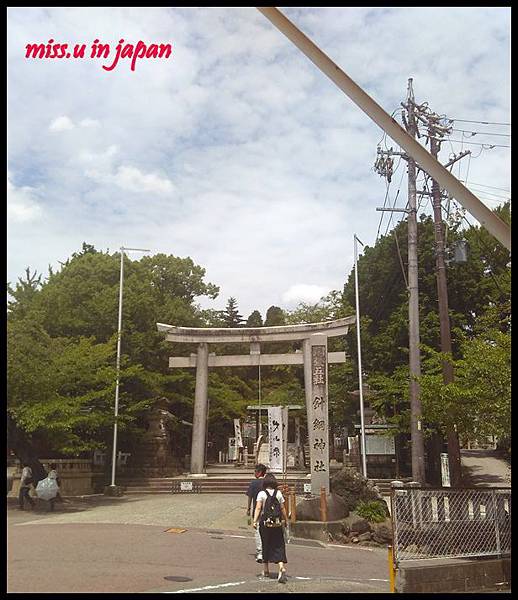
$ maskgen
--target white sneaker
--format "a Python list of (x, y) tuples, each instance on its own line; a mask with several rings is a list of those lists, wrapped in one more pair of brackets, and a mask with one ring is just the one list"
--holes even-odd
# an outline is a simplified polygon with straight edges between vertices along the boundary
[(256, 555), (256, 562), (258, 563), (262, 563), (262, 555), (263, 554), (259, 553), (257, 554)]

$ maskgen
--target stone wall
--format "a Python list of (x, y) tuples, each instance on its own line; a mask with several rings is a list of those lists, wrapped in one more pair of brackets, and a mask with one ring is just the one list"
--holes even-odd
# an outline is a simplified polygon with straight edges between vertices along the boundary
[[(40, 461), (48, 473), (50, 469), (49, 465), (54, 462), (57, 467), (57, 471), (61, 484), (60, 492), (62, 496), (73, 496), (88, 495), (93, 493), (92, 478), (93, 474), (92, 465), (92, 461), (88, 459), (42, 459)], [(13, 469), (12, 478), (13, 484), (8, 496), (18, 496), (20, 484), (21, 468), (19, 464)], [(34, 488), (31, 487), (31, 495), (35, 495)]]
[(496, 591), (510, 589), (511, 585), (511, 579), (510, 558), (487, 558), (475, 560), (471, 559), (441, 561), (441, 563), (430, 564), (431, 560), (420, 565), (414, 561), (411, 566), (400, 565), (396, 575), (396, 592), (403, 593), (422, 593)]

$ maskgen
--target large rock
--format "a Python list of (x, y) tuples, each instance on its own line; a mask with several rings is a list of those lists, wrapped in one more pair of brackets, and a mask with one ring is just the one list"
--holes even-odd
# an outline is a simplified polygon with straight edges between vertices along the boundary
[[(302, 499), (297, 503), (296, 510), (296, 519), (302, 521), (320, 521), (320, 497), (313, 497), (315, 498)], [(327, 517), (328, 521), (334, 521), (342, 519), (348, 516), (349, 512), (344, 501), (344, 499), (336, 494), (330, 493), (327, 498)]]
[(362, 534), (370, 531), (371, 527), (368, 521), (362, 518), (357, 518), (351, 523), (350, 527), (350, 531), (355, 534)]
[(372, 524), (372, 539), (376, 542), (380, 544), (388, 544), (392, 543), (392, 529), (390, 520), (387, 519), (385, 522), (381, 523)]
[(331, 492), (340, 496), (344, 499), (346, 508), (350, 511), (354, 510), (360, 500), (367, 501), (379, 500), (384, 504), (387, 509), (387, 516), (389, 513), (386, 504), (377, 487), (368, 480), (363, 477), (359, 472), (352, 468), (345, 467), (330, 478)]

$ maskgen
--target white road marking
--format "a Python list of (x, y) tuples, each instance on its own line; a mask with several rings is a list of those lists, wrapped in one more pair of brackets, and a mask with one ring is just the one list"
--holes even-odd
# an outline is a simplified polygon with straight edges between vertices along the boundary
[(198, 588), (194, 588), (178, 590), (177, 591), (165, 592), (163, 593), (187, 593), (191, 592), (207, 590), (227, 587), (236, 586), (246, 583), (246, 581), (240, 581), (238, 582), (233, 582), (215, 585), (210, 585)]
[(388, 582), (388, 579), (369, 578), (365, 578), (359, 579), (360, 578), (350, 579), (345, 579), (340, 577), (328, 576), (302, 577), (304, 576), (290, 576), (290, 578), (302, 580), (307, 580), (338, 581), (342, 581), (346, 583), (354, 583), (359, 584), (366, 581), (373, 581)]
[(376, 550), (372, 548), (364, 547), (356, 545), (344, 545), (334, 544), (330, 544), (325, 547), (330, 548), (340, 548), (357, 549), (366, 551), (371, 552), (375, 552)]
[[(360, 585), (366, 581), (373, 581), (388, 582), (388, 579), (380, 579), (374, 578), (354, 580), (348, 579), (344, 579), (337, 577), (332, 577), (318, 576), (314, 577), (294, 576), (289, 576), (290, 579), (309, 581), (340, 581), (346, 584)], [(209, 585), (197, 588), (192, 588), (173, 591), (167, 591), (162, 593), (186, 593), (217, 589), (220, 588), (231, 587), (241, 585), (247, 583), (247, 581), (239, 581), (213, 585)], [(255, 580), (249, 580), (252, 584)]]

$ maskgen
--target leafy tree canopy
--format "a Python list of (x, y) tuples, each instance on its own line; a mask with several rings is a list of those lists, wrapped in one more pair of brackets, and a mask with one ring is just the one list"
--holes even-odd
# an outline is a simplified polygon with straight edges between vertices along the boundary
[[(112, 428), (115, 381), (115, 358), (119, 300), (120, 253), (98, 252), (93, 246), (84, 243), (82, 251), (73, 254), (56, 273), (50, 270), (46, 280), (27, 269), (26, 276), (8, 289), (11, 296), (8, 307), (8, 408), (11, 424), (48, 451), (69, 455), (109, 446)], [(168, 368), (171, 346), (156, 329), (157, 322), (195, 326), (206, 326), (205, 316), (193, 301), (202, 294), (214, 299), (218, 292), (217, 286), (204, 282), (205, 270), (190, 259), (158, 254), (133, 261), (124, 256), (124, 288), (122, 314), (122, 350), (119, 410), (119, 426), (121, 445), (142, 431), (142, 414), (158, 397), (165, 397), (181, 412), (192, 403), (194, 380), (192, 372), (172, 374)]]
[(258, 310), (254, 310), (249, 316), (246, 322), (246, 326), (249, 327), (262, 327), (263, 325), (263, 320), (261, 314)]

